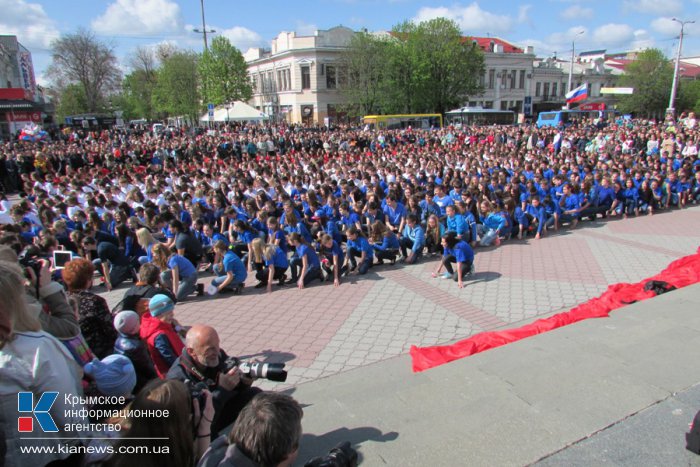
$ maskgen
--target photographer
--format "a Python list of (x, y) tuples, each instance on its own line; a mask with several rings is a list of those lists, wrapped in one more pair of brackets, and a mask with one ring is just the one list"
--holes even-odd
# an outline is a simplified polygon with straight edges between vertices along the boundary
[(217, 466), (238, 467), (267, 466), (290, 466), (296, 459), (302, 434), (301, 420), (303, 415), (302, 409), (298, 402), (288, 395), (270, 392), (263, 392), (254, 397), (248, 405), (243, 408), (230, 433), (215, 440), (200, 461), (197, 467), (213, 467)]
[[(37, 270), (33, 267), (22, 266), (28, 279), (28, 284), (25, 295), (27, 307), (30, 313), (38, 318), (43, 330), (60, 339), (70, 339), (81, 333), (75, 311), (68, 301), (61, 285), (56, 282), (51, 281), (50, 262), (46, 260), (34, 259)], [(14, 263), (18, 262), (17, 254), (9, 247), (0, 244), (0, 259)]]
[(212, 393), (215, 412), (211, 427), (212, 439), (216, 437), (221, 430), (235, 421), (242, 408), (257, 394), (262, 391), (258, 388), (251, 388), (252, 379), (242, 374), (236, 366), (229, 368), (230, 364), (229, 357), (220, 347), (220, 342), (218, 334), (212, 327), (203, 325), (194, 325), (186, 334), (185, 350), (168, 371), (166, 378), (189, 382), (191, 388), (201, 383)]

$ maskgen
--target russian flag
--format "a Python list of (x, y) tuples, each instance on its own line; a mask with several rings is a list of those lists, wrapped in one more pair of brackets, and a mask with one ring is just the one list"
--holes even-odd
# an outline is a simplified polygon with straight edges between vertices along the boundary
[(567, 104), (569, 104), (581, 101), (587, 99), (588, 93), (587, 83), (585, 83), (580, 86), (570, 91), (565, 95)]

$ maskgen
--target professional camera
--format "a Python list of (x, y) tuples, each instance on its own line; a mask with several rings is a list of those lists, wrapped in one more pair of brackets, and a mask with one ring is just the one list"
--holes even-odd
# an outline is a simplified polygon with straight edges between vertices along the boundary
[(224, 368), (223, 372), (226, 373), (237, 366), (242, 374), (253, 379), (267, 379), (271, 381), (281, 382), (285, 382), (287, 378), (287, 371), (284, 370), (285, 364), (283, 363), (251, 363), (245, 362), (241, 363), (240, 360), (234, 357), (228, 357), (224, 363)]
[(24, 268), (31, 268), (35, 274), (35, 276), (38, 280), (42, 267), (42, 263), (40, 262), (38, 257), (27, 250), (24, 250), (18, 257), (18, 261), (20, 265)]
[(357, 467), (358, 458), (357, 451), (351, 447), (350, 442), (346, 441), (337, 445), (329, 451), (329, 454), (324, 457), (316, 457), (311, 459), (304, 464), (304, 467)]
[(195, 401), (198, 405), (200, 410), (200, 414), (202, 414), (204, 410), (206, 402), (204, 391), (209, 389), (208, 383), (204, 381), (196, 382), (189, 380), (185, 380), (184, 382), (188, 389), (190, 393), (193, 406), (194, 408)]

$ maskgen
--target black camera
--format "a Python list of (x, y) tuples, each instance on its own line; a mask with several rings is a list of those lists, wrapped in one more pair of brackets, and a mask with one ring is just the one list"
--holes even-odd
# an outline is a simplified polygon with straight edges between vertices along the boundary
[(38, 279), (42, 268), (42, 264), (39, 259), (36, 255), (32, 255), (29, 251), (25, 250), (18, 257), (18, 261), (20, 265), (24, 268), (31, 268), (35, 274), (36, 281)]
[(190, 393), (193, 406), (196, 402), (198, 405), (200, 410), (199, 414), (203, 414), (206, 402), (204, 391), (209, 389), (207, 382), (202, 381), (196, 382), (189, 380), (184, 381)]
[(245, 362), (241, 363), (240, 360), (234, 357), (228, 357), (224, 362), (224, 368), (223, 372), (226, 373), (237, 366), (242, 374), (253, 379), (267, 379), (271, 381), (281, 382), (285, 382), (287, 378), (287, 371), (284, 370), (285, 364), (283, 363), (251, 363)]
[(351, 447), (350, 442), (346, 441), (337, 445), (324, 457), (316, 457), (311, 459), (304, 464), (304, 467), (357, 467), (358, 455), (356, 450)]

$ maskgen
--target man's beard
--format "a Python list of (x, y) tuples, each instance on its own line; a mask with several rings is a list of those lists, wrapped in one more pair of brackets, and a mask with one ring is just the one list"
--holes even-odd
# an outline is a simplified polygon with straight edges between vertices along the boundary
[(218, 367), (220, 362), (219, 357), (217, 354), (216, 356), (207, 358), (205, 360), (205, 366), (209, 367), (210, 368), (214, 368)]

